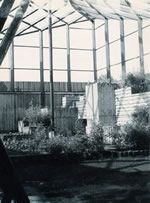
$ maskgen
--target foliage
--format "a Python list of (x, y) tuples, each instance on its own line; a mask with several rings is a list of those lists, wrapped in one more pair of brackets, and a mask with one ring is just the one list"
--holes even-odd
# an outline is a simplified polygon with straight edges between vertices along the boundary
[(103, 145), (104, 131), (102, 126), (99, 122), (97, 123), (93, 122), (91, 130), (90, 135), (89, 134), (92, 144), (92, 145), (95, 151), (101, 151), (103, 150), (103, 146), (105, 145)]
[(49, 110), (45, 109), (43, 109), (43, 112), (40, 106), (34, 106), (32, 103), (27, 110), (26, 109), (24, 120), (23, 118), (24, 123), (29, 123), (30, 126), (38, 126), (36, 125), (41, 124), (45, 127), (49, 127), (50, 125), (50, 114)]
[(103, 127), (104, 131), (104, 140), (105, 144), (114, 144), (114, 140), (116, 139), (117, 127), (116, 125), (112, 126), (109, 126)]
[(7, 92), (7, 87), (4, 82), (0, 82), (0, 92)]
[(3, 140), (5, 145), (7, 149), (12, 150), (18, 151), (18, 153), (26, 153), (30, 154), (37, 153), (35, 154), (45, 153), (49, 153), (52, 155), (56, 156), (56, 159), (59, 154), (71, 155), (76, 154), (80, 157), (90, 156), (94, 151), (98, 153), (103, 149), (99, 147), (102, 145), (99, 145), (100, 141), (99, 139), (95, 140), (94, 141), (94, 137), (89, 137), (86, 135), (75, 135), (70, 137), (66, 137), (59, 135), (53, 136), (55, 137), (48, 138), (46, 133), (43, 127), (42, 126), (38, 126), (37, 131), (34, 135), (20, 139), (16, 137), (10, 137), (7, 139)]
[(115, 89), (119, 89), (124, 87), (124, 82), (120, 81), (117, 81), (115, 80), (111, 77), (110, 79), (108, 78), (104, 75), (102, 75), (102, 76), (98, 78), (98, 83), (102, 84), (103, 85), (107, 85), (111, 84), (114, 88)]
[(139, 74), (134, 74), (130, 73), (126, 76), (128, 77), (125, 79), (125, 86), (128, 86), (132, 88), (132, 92), (135, 93), (144, 92), (148, 91), (148, 86), (150, 83), (150, 81), (145, 78), (146, 77)]
[(106, 84), (110, 84), (113, 79), (111, 77), (110, 79), (106, 77), (108, 76), (105, 75), (103, 75), (98, 78), (98, 83), (104, 84), (102, 83)]
[(132, 115), (132, 117), (131, 122), (128, 123), (118, 129), (118, 133), (117, 133), (115, 141), (118, 148), (140, 149), (149, 149), (150, 147), (150, 107), (146, 106), (140, 106), (142, 107), (138, 107)]
[(74, 131), (76, 132), (73, 132), (77, 135), (84, 135), (86, 132), (86, 120), (84, 119), (77, 119), (75, 123), (75, 130)]
[(63, 136), (54, 136), (56, 137), (51, 137), (49, 140), (49, 144), (47, 150), (49, 153), (59, 155), (57, 154), (62, 154), (60, 153), (64, 152), (67, 142), (68, 138)]
[(137, 125), (142, 125), (146, 126), (150, 124), (150, 106), (146, 105), (147, 106), (141, 106), (136, 108), (136, 109), (132, 115), (132, 121), (135, 123), (137, 123)]

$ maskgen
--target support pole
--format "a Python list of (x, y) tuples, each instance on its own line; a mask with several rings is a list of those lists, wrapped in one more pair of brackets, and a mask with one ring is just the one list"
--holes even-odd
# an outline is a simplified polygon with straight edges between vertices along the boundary
[(15, 91), (14, 84), (14, 41), (12, 41), (12, 42), (9, 49), (9, 56), (10, 70), (10, 85), (11, 83), (10, 87), (10, 91), (13, 92)]
[(14, 113), (13, 122), (14, 124), (13, 126), (16, 130), (17, 128), (17, 123), (16, 125), (17, 121), (16, 105), (16, 98), (15, 91), (15, 87), (14, 82), (15, 84), (14, 70), (15, 66), (14, 53), (14, 40), (13, 40), (9, 48), (9, 58), (10, 74), (10, 91), (13, 92), (13, 99)]
[(39, 48), (40, 60), (40, 85), (41, 99), (41, 107), (44, 107), (45, 105), (45, 99), (44, 84), (44, 72), (43, 57), (43, 32), (41, 31), (39, 31), (39, 42), (40, 50)]
[(107, 74), (107, 79), (110, 79), (111, 80), (110, 63), (110, 54), (109, 39), (109, 32), (108, 23), (108, 19), (105, 18), (105, 39), (106, 53), (106, 60)]
[(123, 81), (126, 77), (126, 70), (125, 55), (125, 41), (124, 26), (124, 19), (122, 18), (120, 18), (120, 39), (121, 53), (121, 59), (122, 73), (122, 79)]
[(68, 92), (71, 92), (72, 91), (71, 82), (71, 68), (70, 53), (70, 30), (69, 25), (66, 25), (66, 27), (67, 33), (66, 31), (67, 39), (67, 88)]
[(52, 14), (50, 9), (49, 11), (49, 22), (48, 26), (49, 38), (49, 62), (50, 78), (50, 99), (51, 115), (51, 130), (53, 133), (55, 129), (54, 118), (54, 91), (53, 76), (53, 50), (52, 35)]
[(96, 48), (96, 38), (95, 27), (95, 23), (96, 22), (92, 21), (92, 35), (93, 49), (93, 64), (94, 78), (94, 82), (98, 81), (97, 80), (97, 63)]
[(144, 71), (145, 73), (144, 68), (144, 54), (143, 39), (143, 33), (142, 26), (143, 22), (141, 18), (139, 18), (138, 21), (138, 31), (139, 45), (139, 50), (140, 64), (140, 71), (141, 75), (144, 75)]

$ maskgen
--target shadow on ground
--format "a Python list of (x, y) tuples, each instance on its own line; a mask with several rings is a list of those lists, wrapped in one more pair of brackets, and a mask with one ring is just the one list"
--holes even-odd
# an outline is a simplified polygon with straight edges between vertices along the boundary
[(39, 202), (46, 200), (52, 202), (67, 202), (74, 203), (72, 202), (83, 203), (114, 202), (144, 202), (142, 203), (150, 202), (149, 188), (150, 184), (149, 182), (150, 178), (149, 172), (150, 161), (146, 158), (132, 158), (124, 159), (118, 159), (86, 162), (78, 164), (56, 164), (44, 165), (31, 165), (25, 168), (23, 165), (17, 166), (18, 172), (22, 178), (30, 195), (34, 196), (34, 198), (37, 196), (41, 198)]
[(146, 203), (150, 202), (150, 194), (149, 196), (150, 188), (150, 176), (149, 172), (150, 162), (147, 158), (141, 158), (139, 159), (135, 158), (120, 159), (96, 161), (92, 161), (75, 164), (67, 164), (63, 163), (59, 164), (54, 163), (48, 164), (44, 164), (16, 165), (17, 170), (20, 177), (23, 182), (32, 202), (37, 202), (42, 203), (46, 202), (57, 203), (59, 202), (64, 203), (101, 203), (109, 202)]

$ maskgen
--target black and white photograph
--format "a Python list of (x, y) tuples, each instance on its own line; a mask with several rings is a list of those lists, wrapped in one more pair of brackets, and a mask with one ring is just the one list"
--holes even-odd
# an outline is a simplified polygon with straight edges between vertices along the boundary
[(150, 0), (0, 0), (0, 203), (150, 203)]

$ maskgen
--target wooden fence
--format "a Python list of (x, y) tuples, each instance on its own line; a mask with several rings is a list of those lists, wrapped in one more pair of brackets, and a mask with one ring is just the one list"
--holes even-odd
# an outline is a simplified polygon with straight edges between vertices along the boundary
[[(30, 102), (32, 101), (33, 105), (40, 105), (41, 103), (40, 82), (15, 82), (14, 84), (15, 92), (10, 92), (10, 87), (11, 83), (9, 82), (0, 82), (0, 132), (6, 132), (17, 131), (18, 127), (18, 121), (22, 119), (23, 118), (25, 114), (25, 110), (29, 107)], [(55, 91), (54, 95), (55, 121), (55, 127), (56, 125), (58, 130), (64, 130), (68, 128), (71, 129), (74, 122), (75, 118), (77, 118), (77, 109), (75, 108), (62, 108), (62, 98), (66, 95), (83, 95), (85, 92), (85, 87), (86, 83), (73, 83), (71, 84), (72, 88), (72, 92), (67, 93), (67, 83), (65, 82), (54, 82), (54, 91)], [(45, 98), (45, 106), (50, 107), (50, 95), (49, 91), (50, 87), (48, 82), (44, 82)]]
[[(18, 125), (18, 121), (23, 119), (21, 118), (23, 118), (25, 114), (25, 111), (29, 106), (32, 100), (33, 105), (40, 105), (41, 101), (41, 96), (40, 92), (24, 92), (10, 93), (6, 92), (8, 93), (1, 93), (0, 96), (0, 132), (8, 132), (17, 131)], [(57, 130), (62, 131), (68, 128), (71, 130), (72, 127), (75, 122), (75, 118), (76, 120), (78, 116), (77, 108), (75, 107), (70, 107), (62, 108), (62, 97), (68, 93), (56, 93), (55, 95), (54, 93), (54, 98), (55, 104), (54, 102), (55, 110), (55, 125), (57, 128)], [(48, 108), (50, 105), (50, 98), (49, 93), (45, 93), (45, 103)]]
[[(20, 92), (20, 91), (23, 92), (27, 91), (36, 92), (40, 91), (40, 82), (16, 82), (15, 81), (14, 86), (15, 91)], [(85, 91), (85, 89), (86, 83), (78, 82), (80, 83), (74, 82), (72, 82), (71, 85), (72, 91), (75, 92), (75, 91), (78, 92)], [(67, 83), (65, 82), (54, 82), (54, 91), (57, 92), (57, 91), (59, 92), (66, 91), (67, 93)], [(0, 92), (6, 91), (7, 88), (7, 91), (10, 91), (11, 83), (9, 82), (0, 82)], [(50, 88), (50, 83), (48, 82), (44, 82), (44, 88), (45, 92), (49, 92)]]

